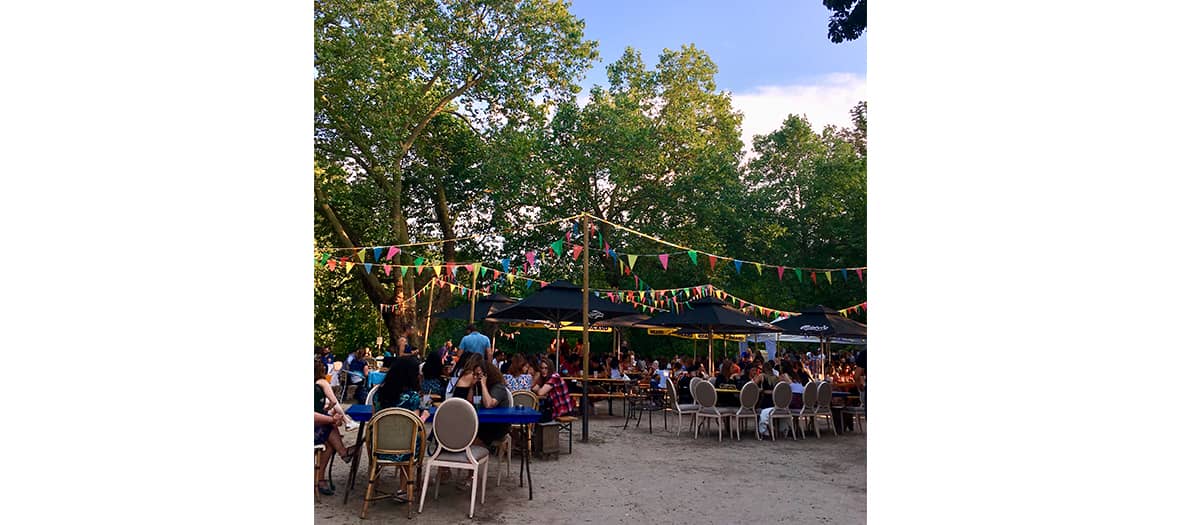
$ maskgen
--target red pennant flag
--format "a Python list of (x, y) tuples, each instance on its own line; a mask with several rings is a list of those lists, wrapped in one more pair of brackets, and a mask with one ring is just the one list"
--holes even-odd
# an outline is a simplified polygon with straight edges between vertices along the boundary
[(330, 259), (328, 262), (327, 266), (329, 270), (335, 270), (336, 268), (337, 263), (336, 259)]
[(668, 267), (669, 254), (659, 254), (659, 256), (658, 257), (662, 265), (664, 270), (666, 271)]
[(715, 256), (711, 255), (709, 257), (710, 267), (712, 271), (714, 269), (717, 258)]
[(493, 270), (493, 279), (499, 279), (501, 272), (497, 270)]
[(385, 264), (383, 265), (382, 265), (387, 276), (391, 275), (392, 266), (388, 265), (389, 264)]
[(572, 247), (573, 257), (576, 261), (577, 260), (582, 252), (583, 248), (581, 245), (575, 245)]
[(630, 266), (624, 266), (624, 275), (629, 275), (631, 274), (631, 270)]
[(863, 276), (862, 269), (859, 268), (855, 270), (861, 282), (863, 282)]
[(810, 275), (810, 277), (813, 282), (813, 284), (817, 284), (816, 279), (816, 274), (815, 272), (811, 272)]
[(777, 266), (778, 277), (781, 281), (783, 278), (785, 268), (781, 266)]

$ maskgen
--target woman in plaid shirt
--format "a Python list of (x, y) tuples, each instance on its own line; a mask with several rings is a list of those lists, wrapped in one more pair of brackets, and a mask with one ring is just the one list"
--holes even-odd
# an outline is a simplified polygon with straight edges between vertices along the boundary
[(541, 358), (539, 362), (539, 377), (548, 379), (538, 381), (532, 386), (532, 390), (540, 397), (547, 397), (553, 402), (553, 417), (559, 417), (574, 411), (573, 400), (565, 383), (549, 359)]

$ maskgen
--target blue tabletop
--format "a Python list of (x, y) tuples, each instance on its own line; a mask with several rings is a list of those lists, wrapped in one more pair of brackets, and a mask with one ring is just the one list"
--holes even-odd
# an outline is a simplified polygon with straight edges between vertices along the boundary
[[(525, 424), (539, 422), (541, 414), (537, 410), (525, 407), (506, 407), (502, 408), (477, 408), (476, 412), (480, 422), (507, 424)], [(360, 422), (368, 422), (373, 416), (373, 407), (369, 405), (358, 405), (351, 406), (344, 411), (354, 420)], [(436, 408), (432, 407), (428, 409), (433, 417)]]

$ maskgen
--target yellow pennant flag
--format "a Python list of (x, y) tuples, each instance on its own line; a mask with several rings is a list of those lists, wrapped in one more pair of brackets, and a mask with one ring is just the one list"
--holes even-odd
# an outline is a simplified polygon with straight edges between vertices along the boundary
[(515, 274), (507, 273), (509, 274), (505, 274), (509, 283), (510, 284), (514, 283), (515, 278)]
[(758, 274), (761, 275), (762, 273), (762, 265), (759, 263), (754, 263), (755, 266)]
[(433, 269), (436, 276), (442, 276), (441, 269), (441, 265), (435, 264), (436, 265), (432, 265), (432, 270)]
[(830, 285), (832, 282), (831, 272), (829, 271), (825, 272), (824, 272), (828, 282), (829, 282)]
[(356, 255), (358, 262), (363, 263), (365, 259), (365, 249), (361, 249), (356, 252)]
[(356, 263), (350, 262), (346, 262), (346, 271), (351, 271), (352, 268), (355, 264)]

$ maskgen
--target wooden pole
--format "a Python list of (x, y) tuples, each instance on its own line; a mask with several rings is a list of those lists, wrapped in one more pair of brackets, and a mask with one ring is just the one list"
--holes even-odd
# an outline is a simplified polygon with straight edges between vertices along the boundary
[(708, 338), (708, 360), (709, 368), (708, 368), (710, 376), (714, 375), (713, 343), (713, 331), (710, 327)]
[(435, 287), (436, 279), (432, 279), (430, 285), (430, 290), (428, 300), (428, 309), (426, 313), (426, 319), (425, 332), (423, 342), (423, 347), (420, 352), (424, 360), (428, 352), (429, 348), (429, 337), (432, 311), (432, 304)]
[(582, 378), (583, 393), (582, 408), (582, 436), (581, 441), (584, 443), (588, 442), (588, 420), (589, 411), (588, 384), (587, 380), (588, 376), (589, 358), (590, 353), (588, 301), (589, 293), (588, 283), (589, 279), (589, 259), (590, 255), (589, 244), (590, 234), (588, 213), (582, 212), (583, 224), (583, 268), (582, 293), (583, 361)]
[(475, 290), (476, 282), (477, 272), (473, 270), (472, 272), (471, 293), (472, 295), (471, 302), (469, 319), (469, 323), (474, 324), (475, 304), (477, 295)]

